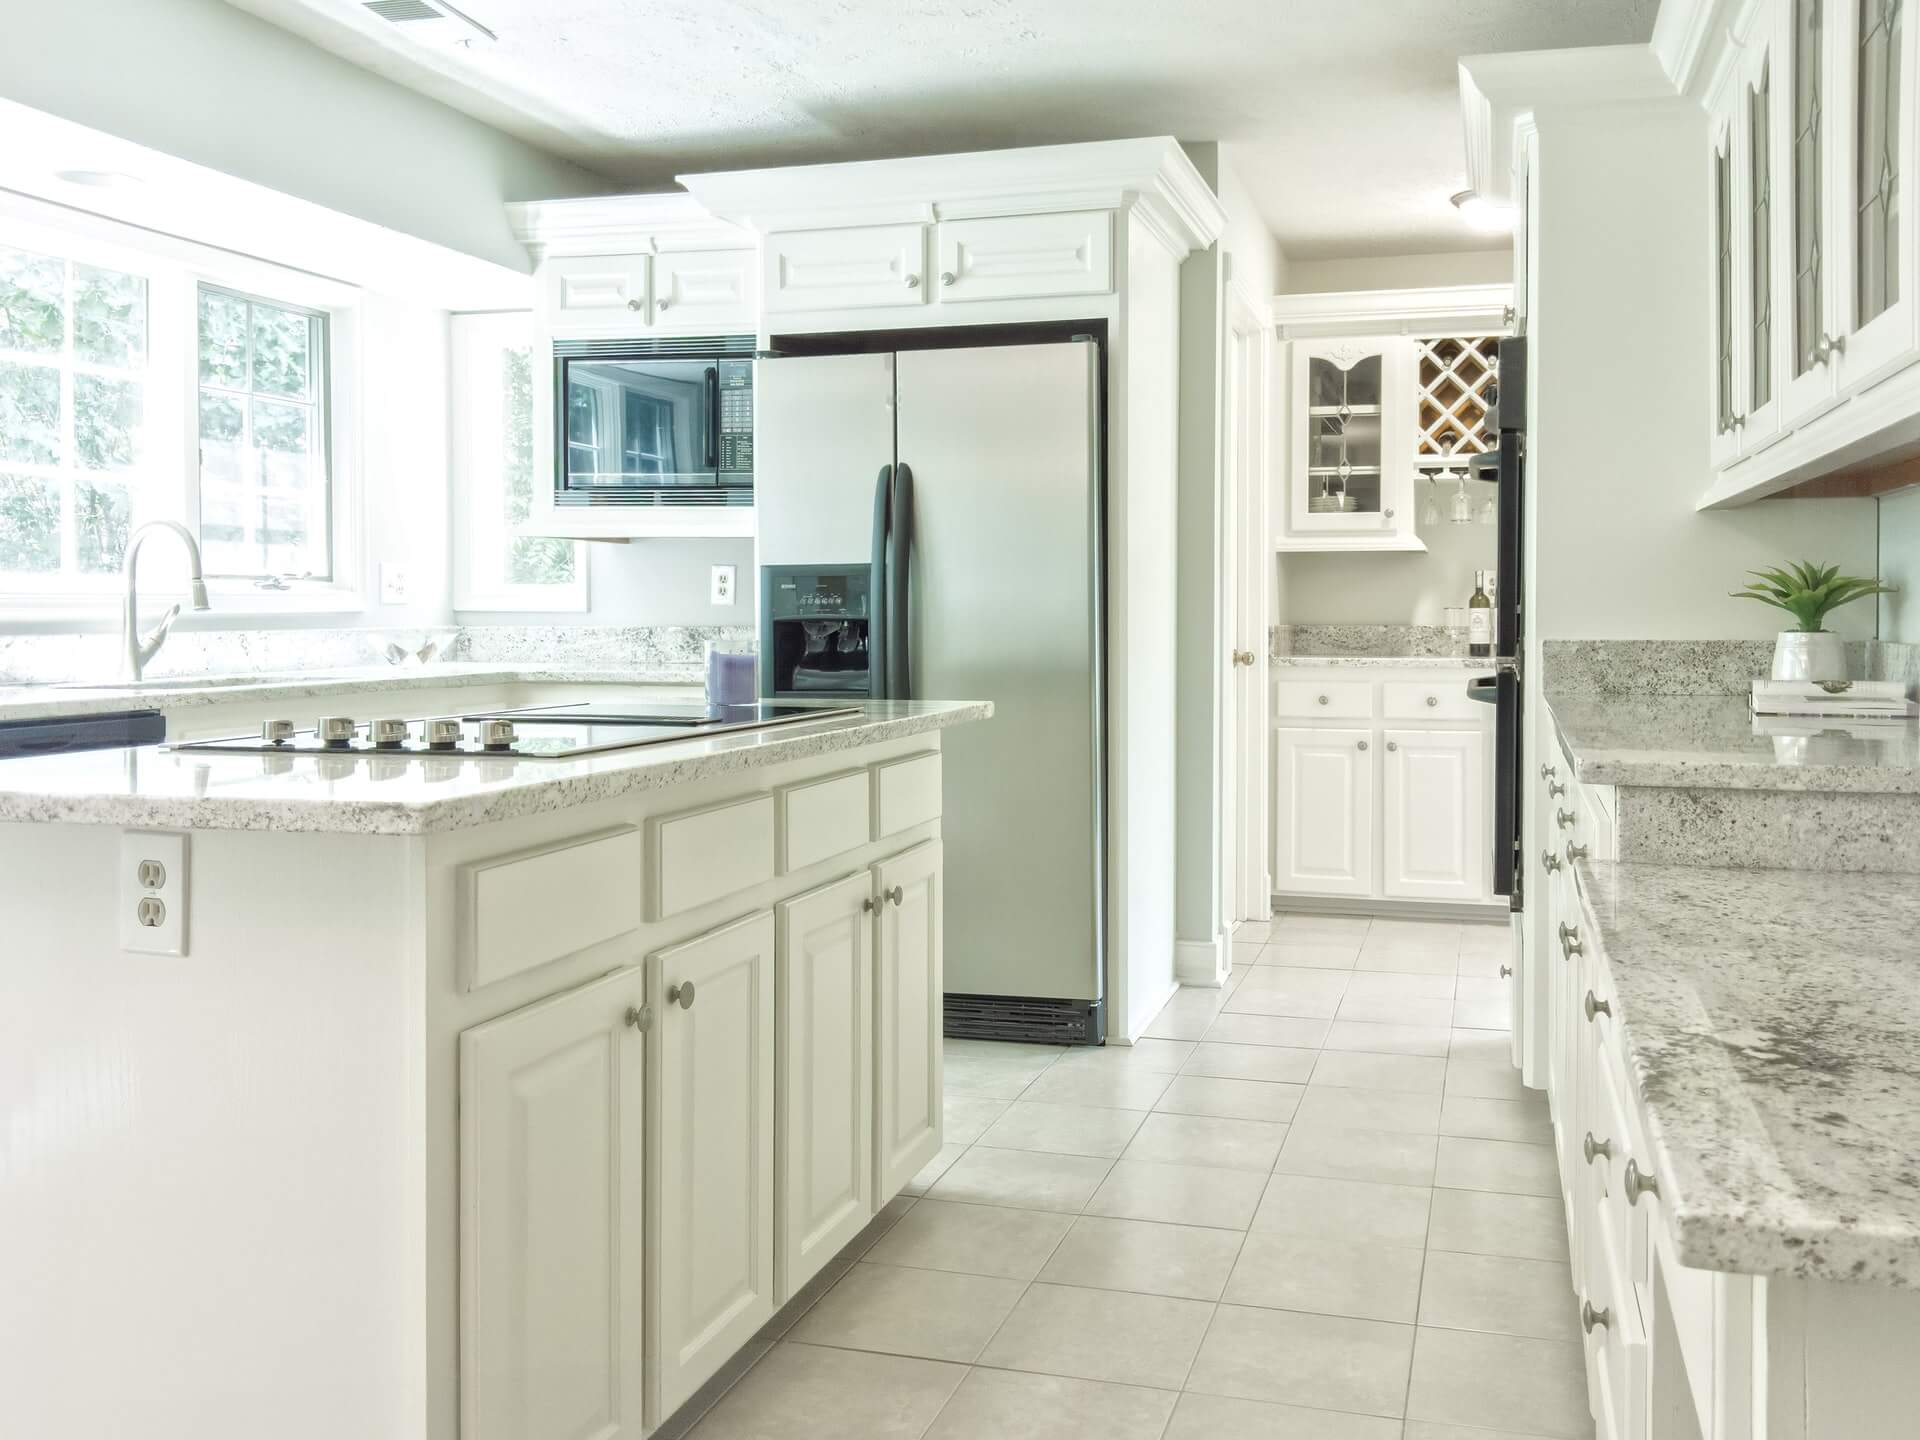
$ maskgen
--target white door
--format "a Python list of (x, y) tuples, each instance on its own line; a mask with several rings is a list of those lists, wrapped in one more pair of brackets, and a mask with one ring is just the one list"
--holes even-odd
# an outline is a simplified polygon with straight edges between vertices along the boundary
[(1488, 837), (1485, 786), (1485, 733), (1477, 729), (1465, 731), (1388, 730), (1384, 734), (1384, 800), (1382, 813), (1383, 893), (1389, 897), (1440, 900), (1480, 900), (1486, 898)]
[(1275, 889), (1280, 892), (1369, 897), (1374, 893), (1373, 854), (1374, 775), (1373, 734), (1366, 729), (1275, 729)]
[(758, 565), (867, 565), (871, 562), (874, 504), (880, 477), (894, 463), (895, 397), (894, 356), (888, 353), (761, 359), (755, 366), (755, 497)]
[(942, 845), (932, 840), (872, 867), (873, 885), (879, 899), (875, 975), (875, 1207), (885, 1204), (935, 1156), (943, 1142), (942, 998), (943, 984)]
[(463, 1032), (460, 1038), (461, 1287), (461, 1433), (469, 1440), (635, 1440), (643, 1431), (643, 1168), (645, 1043), (639, 1026), (646, 1001), (645, 972), (635, 966)]
[(873, 949), (873, 877), (865, 870), (776, 906), (779, 946), (776, 991), (780, 1033), (776, 1178), (776, 1243), (777, 1303), (783, 1303), (864, 1227), (872, 1215)]
[(611, 334), (642, 334), (649, 324), (649, 258), (646, 254), (550, 258), (539, 268), (547, 329), (557, 338)]
[(774, 1310), (773, 1197), (774, 918), (761, 912), (653, 956), (659, 1021), (654, 1042), (658, 1066), (659, 1127), (656, 1139), (656, 1300), (652, 1324), (658, 1355), (656, 1423), (676, 1409), (769, 1319)]
[(1267, 734), (1268, 670), (1267, 579), (1272, 562), (1267, 514), (1266, 329), (1255, 306), (1236, 284), (1227, 291), (1226, 371), (1230, 404), (1222, 445), (1227, 461), (1223, 514), (1225, 518), (1223, 592), (1228, 613), (1229, 679), (1222, 709), (1224, 794), (1222, 808), (1223, 919), (1230, 929), (1238, 920), (1265, 920), (1271, 911), (1267, 755), (1263, 737)]
[(653, 258), (652, 281), (655, 322), (659, 327), (712, 333), (728, 330), (750, 332), (756, 328), (757, 251), (747, 250), (663, 253)]
[(875, 307), (917, 306), (925, 302), (926, 225), (908, 224), (778, 232), (766, 236), (763, 246), (765, 309), (773, 314)]

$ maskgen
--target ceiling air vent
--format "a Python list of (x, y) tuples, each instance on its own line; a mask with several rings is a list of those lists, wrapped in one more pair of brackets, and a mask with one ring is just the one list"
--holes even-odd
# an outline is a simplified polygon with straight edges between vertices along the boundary
[(362, 0), (362, 8), (371, 14), (405, 30), (409, 38), (434, 46), (468, 48), (491, 43), (497, 38), (494, 33), (444, 0)]

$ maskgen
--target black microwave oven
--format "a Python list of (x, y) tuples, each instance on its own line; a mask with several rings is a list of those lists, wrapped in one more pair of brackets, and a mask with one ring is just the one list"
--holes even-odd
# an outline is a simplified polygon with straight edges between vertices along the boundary
[(750, 506), (753, 502), (754, 340), (753, 336), (558, 340), (554, 341), (555, 499), (556, 506)]

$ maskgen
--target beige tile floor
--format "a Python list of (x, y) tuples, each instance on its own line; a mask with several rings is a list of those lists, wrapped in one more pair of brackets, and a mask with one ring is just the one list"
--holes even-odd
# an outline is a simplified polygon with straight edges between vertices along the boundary
[(1226, 989), (1179, 991), (1135, 1047), (1076, 1050), (948, 1041), (946, 1148), (890, 1209), (893, 1223), (692, 1430), (697, 1440), (899, 1437), (914, 1440), (1583, 1440), (1593, 1433), (1544, 1102), (1508, 1066), (1503, 927), (1285, 915), (1236, 933), (1234, 974)]

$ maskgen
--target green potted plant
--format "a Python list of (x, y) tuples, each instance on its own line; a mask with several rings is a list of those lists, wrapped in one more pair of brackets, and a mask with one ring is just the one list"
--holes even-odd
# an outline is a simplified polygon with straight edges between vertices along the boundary
[(1845, 650), (1841, 637), (1823, 629), (1824, 618), (1840, 606), (1871, 595), (1893, 592), (1893, 588), (1868, 578), (1840, 575), (1838, 567), (1800, 561), (1784, 566), (1747, 572), (1755, 578), (1731, 596), (1756, 600), (1790, 613), (1798, 623), (1796, 628), (1778, 633), (1772, 665), (1772, 679), (1820, 682), (1848, 680)]

